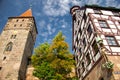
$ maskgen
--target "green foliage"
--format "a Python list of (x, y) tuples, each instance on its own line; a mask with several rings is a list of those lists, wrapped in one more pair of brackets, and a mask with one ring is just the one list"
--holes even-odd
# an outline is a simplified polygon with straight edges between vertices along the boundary
[(74, 62), (75, 62), (73, 58), (73, 56), (70, 52), (68, 48), (69, 48), (68, 44), (65, 42), (65, 38), (62, 34), (62, 32), (59, 32), (55, 37), (52, 42), (51, 44), (45, 43), (42, 44), (36, 48), (33, 56), (32, 57), (32, 65), (33, 65), (35, 69), (33, 74), (40, 79), (45, 80), (68, 80), (66, 79), (70, 78), (70, 80), (74, 80), (73, 79), (67, 76), (71, 71), (71, 70), (74, 66)]
[(53, 75), (54, 77), (55, 71), (50, 65), (48, 62), (44, 62), (43, 64), (42, 62), (40, 66), (36, 66), (34, 71), (33, 74), (35, 76), (43, 80), (48, 80), (52, 78)]
[(102, 68), (112, 69), (114, 65), (111, 61), (107, 61), (106, 63), (102, 65), (104, 67)]

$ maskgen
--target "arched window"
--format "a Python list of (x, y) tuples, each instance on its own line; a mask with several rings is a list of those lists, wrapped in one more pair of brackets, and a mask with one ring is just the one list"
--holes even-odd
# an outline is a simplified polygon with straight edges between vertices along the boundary
[(98, 80), (104, 80), (104, 78), (102, 77)]
[(6, 51), (11, 51), (12, 49), (13, 43), (11, 42), (9, 42), (6, 47), (5, 50)]

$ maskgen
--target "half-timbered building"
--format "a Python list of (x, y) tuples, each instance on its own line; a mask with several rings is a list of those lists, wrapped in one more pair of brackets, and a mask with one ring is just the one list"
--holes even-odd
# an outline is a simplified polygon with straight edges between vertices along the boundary
[(103, 7), (92, 5), (86, 5), (82, 7), (77, 6), (73, 6), (70, 11), (70, 12), (72, 16), (72, 31), (73, 35), (72, 40), (72, 47), (75, 55), (76, 67), (76, 72), (79, 79), (80, 80), (120, 80), (120, 9), (119, 9), (112, 7)]

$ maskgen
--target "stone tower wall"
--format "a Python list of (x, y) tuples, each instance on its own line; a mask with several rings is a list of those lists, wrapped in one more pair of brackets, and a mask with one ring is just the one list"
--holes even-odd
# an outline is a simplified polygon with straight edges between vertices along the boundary
[[(26, 68), (27, 68), (28, 58), (31, 56), (35, 40), (37, 32), (36, 33), (35, 25), (33, 17), (25, 17), (27, 18), (19, 17), (11, 17), (10, 19), (9, 17), (7, 24), (6, 24), (4, 29), (0, 36), (0, 80), (25, 80)], [(5, 51), (6, 47), (9, 42), (12, 42), (13, 43), (12, 50), (10, 51)], [(15, 38), (11, 38), (12, 35), (16, 35), (16, 37)]]

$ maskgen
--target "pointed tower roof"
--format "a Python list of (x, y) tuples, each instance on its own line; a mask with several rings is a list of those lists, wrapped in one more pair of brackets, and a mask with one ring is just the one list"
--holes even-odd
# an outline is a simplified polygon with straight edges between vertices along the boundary
[(33, 10), (29, 9), (28, 10), (21, 14), (19, 17), (32, 17), (32, 11)]

